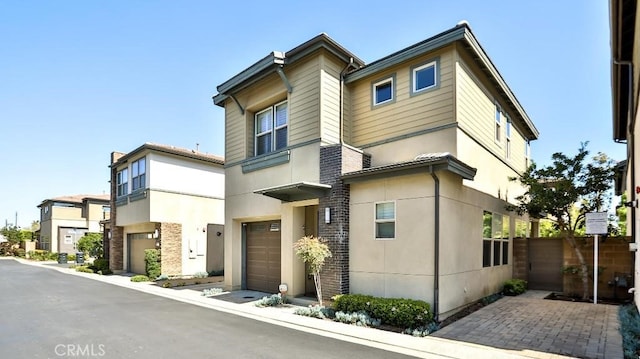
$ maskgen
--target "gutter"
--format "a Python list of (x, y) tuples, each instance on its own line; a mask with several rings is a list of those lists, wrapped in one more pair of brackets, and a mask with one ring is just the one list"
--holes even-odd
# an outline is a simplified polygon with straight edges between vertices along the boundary
[(434, 274), (434, 302), (433, 304), (434, 320), (439, 323), (439, 238), (440, 230), (439, 226), (440, 214), (440, 182), (432, 167), (430, 167), (430, 173), (435, 182), (434, 203)]

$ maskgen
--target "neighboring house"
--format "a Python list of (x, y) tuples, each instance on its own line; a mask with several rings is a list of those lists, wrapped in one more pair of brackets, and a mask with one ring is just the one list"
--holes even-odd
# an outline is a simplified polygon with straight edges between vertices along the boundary
[(220, 157), (196, 151), (169, 146), (146, 143), (128, 153), (112, 152), (111, 157), (111, 198), (112, 208), (110, 224), (109, 258), (111, 270), (123, 270), (135, 273), (145, 273), (144, 249), (161, 248), (161, 259), (162, 273), (169, 275), (191, 275), (199, 272), (223, 269), (224, 197), (224, 160)]
[(291, 296), (313, 293), (313, 282), (291, 247), (304, 234), (324, 237), (333, 254), (322, 271), (323, 291), (326, 296), (349, 292), (388, 297), (409, 297), (431, 302), (437, 314), (445, 316), (478, 299), (500, 291), (504, 281), (512, 277), (512, 238), (527, 232), (527, 221), (505, 210), (505, 205), (523, 190), (507, 178), (523, 172), (529, 163), (529, 141), (536, 139), (539, 133), (465, 22), (453, 28), (367, 65), (323, 33), (287, 52), (273, 52), (217, 87), (214, 104), (224, 107), (226, 135), (225, 284), (228, 289), (247, 288), (277, 293), (279, 283), (287, 284)]
[[(640, 57), (640, 48), (638, 35), (640, 35), (640, 11), (636, 0), (610, 0), (612, 65), (611, 63), (613, 108), (613, 137), (616, 142), (627, 144), (627, 160), (622, 162), (621, 169), (624, 175), (617, 183), (616, 189), (619, 195), (626, 190), (627, 194), (628, 218), (628, 231), (636, 244), (640, 243), (637, 234), (637, 230), (639, 223), (638, 202), (638, 194), (640, 190), (637, 180), (640, 176), (640, 168), (638, 161), (640, 154), (640, 147), (637, 143), (640, 132), (637, 119), (638, 115), (639, 93)], [(635, 271), (634, 278), (640, 278), (640, 259), (636, 250)], [(637, 289), (634, 293), (635, 304), (640, 308), (640, 295)]]
[(110, 211), (109, 200), (110, 195), (74, 195), (45, 199), (38, 207), (40, 211), (40, 228), (38, 236), (38, 248), (52, 252), (69, 253), (75, 253), (77, 241), (88, 232), (97, 233), (102, 232), (100, 221), (108, 219)]

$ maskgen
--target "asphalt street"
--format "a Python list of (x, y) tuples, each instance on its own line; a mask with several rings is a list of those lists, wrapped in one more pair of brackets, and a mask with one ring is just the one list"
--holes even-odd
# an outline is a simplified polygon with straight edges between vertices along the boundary
[(177, 301), (43, 268), (25, 265), (11, 260), (1, 260), (0, 265), (0, 358), (185, 358), (382, 358), (409, 358), (404, 355), (303, 332)]

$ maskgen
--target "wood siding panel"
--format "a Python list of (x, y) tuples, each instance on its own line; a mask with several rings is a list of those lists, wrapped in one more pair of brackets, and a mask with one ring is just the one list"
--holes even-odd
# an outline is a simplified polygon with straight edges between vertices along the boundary
[(231, 99), (227, 99), (225, 106), (225, 159), (227, 163), (238, 161), (246, 157), (246, 124), (245, 117), (241, 115), (237, 105)]
[(340, 73), (344, 65), (332, 56), (325, 53), (321, 75), (322, 92), (321, 93), (321, 134), (322, 142), (332, 144), (339, 143), (340, 139)]
[[(454, 121), (454, 92), (453, 47), (411, 60), (378, 74), (361, 80), (351, 86), (351, 143), (356, 146), (361, 146), (387, 139), (437, 127)], [(410, 90), (411, 67), (437, 57), (439, 58), (440, 83), (439, 88), (411, 97)], [(395, 73), (395, 102), (390, 104), (372, 108), (371, 89), (372, 82), (390, 76)]]
[(298, 64), (285, 72), (293, 87), (293, 91), (289, 96), (289, 144), (294, 145), (318, 138), (320, 134), (319, 122), (320, 110), (320, 59), (316, 56)]

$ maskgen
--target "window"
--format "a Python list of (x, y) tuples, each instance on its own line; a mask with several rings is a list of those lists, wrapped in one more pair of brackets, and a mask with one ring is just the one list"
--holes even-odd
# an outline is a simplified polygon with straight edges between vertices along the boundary
[(259, 112), (255, 114), (255, 156), (264, 154), (285, 148), (287, 146), (288, 128), (288, 106), (286, 100)]
[(500, 144), (501, 140), (501, 119), (502, 115), (500, 106), (496, 102), (495, 107), (495, 142)]
[(124, 169), (118, 172), (117, 173), (117, 177), (116, 181), (117, 185), (117, 197), (124, 196), (128, 194), (128, 168), (124, 168)]
[(132, 178), (132, 192), (140, 189), (144, 189), (146, 185), (146, 162), (145, 157), (133, 162), (131, 166)]
[(381, 203), (375, 203), (375, 239), (391, 239), (395, 238), (395, 202), (383, 202)]
[(525, 164), (527, 168), (529, 167), (530, 163), (530, 143), (528, 140), (525, 146)]
[(412, 87), (411, 89), (412, 93), (416, 93), (432, 88), (436, 87), (437, 83), (437, 61), (431, 61), (431, 62), (418, 66), (412, 69)]
[(506, 151), (505, 156), (506, 154), (506, 159), (510, 159), (511, 155), (511, 121), (509, 117), (506, 117), (506, 134), (505, 138), (506, 140), (506, 144), (505, 149)]
[(373, 83), (372, 87), (373, 99), (373, 104), (374, 106), (392, 102), (394, 101), (394, 91), (395, 93), (394, 84), (394, 76), (393, 76), (374, 83)]
[(483, 253), (482, 257), (483, 267), (497, 266), (508, 264), (509, 258), (509, 243), (510, 227), (509, 216), (494, 213), (487, 211), (483, 211)]

